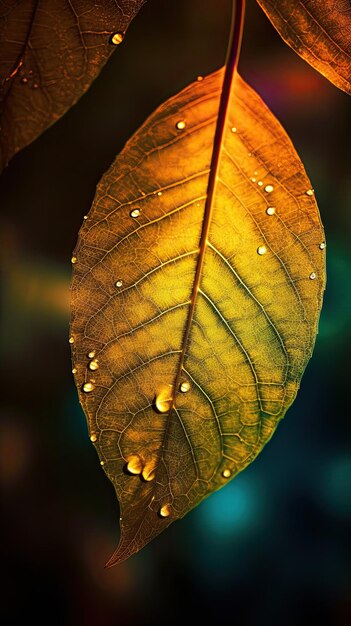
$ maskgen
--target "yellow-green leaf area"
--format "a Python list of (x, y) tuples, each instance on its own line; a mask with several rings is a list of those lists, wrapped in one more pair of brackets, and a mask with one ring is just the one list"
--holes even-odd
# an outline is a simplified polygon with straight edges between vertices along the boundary
[[(104, 469), (114, 485), (121, 509), (121, 539), (110, 564), (126, 559), (249, 464), (267, 442), (293, 400), (314, 345), (325, 280), (324, 236), (311, 184), (286, 133), (256, 93), (236, 74), (226, 117), (208, 229), (203, 230), (207, 189), (223, 74), (221, 70), (191, 85), (161, 106), (132, 137), (99, 184), (93, 206), (79, 233), (72, 290), (72, 346), (76, 381), (80, 397)], [(200, 253), (204, 258), (197, 281), (196, 277)], [(92, 358), (99, 366), (93, 371), (89, 366)]]

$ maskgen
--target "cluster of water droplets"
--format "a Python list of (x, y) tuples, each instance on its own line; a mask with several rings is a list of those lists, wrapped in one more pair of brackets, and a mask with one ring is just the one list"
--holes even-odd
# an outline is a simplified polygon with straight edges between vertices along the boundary
[(32, 68), (27, 71), (22, 67), (21, 66), (20, 73), (20, 81), (21, 85), (37, 90), (39, 87), (39, 85), (36, 79), (34, 78)]

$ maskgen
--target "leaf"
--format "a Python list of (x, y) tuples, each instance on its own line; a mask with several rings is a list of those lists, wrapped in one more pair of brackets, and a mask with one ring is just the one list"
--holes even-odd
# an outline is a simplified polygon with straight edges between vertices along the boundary
[(93, 0), (20, 0), (9, 0), (0, 6), (0, 115), (1, 119), (0, 170), (4, 167), (15, 153), (30, 143), (48, 127), (61, 117), (85, 92), (101, 70), (118, 43), (122, 41), (123, 35), (145, 0), (102, 0), (98, 3)]
[(121, 510), (121, 540), (109, 566), (127, 558), (248, 465), (266, 444), (297, 393), (299, 382), (313, 348), (325, 281), (324, 236), (314, 196), (302, 164), (285, 132), (255, 92), (237, 75), (229, 104), (209, 215), (206, 197), (223, 74), (221, 70), (193, 84), (158, 108), (132, 137), (99, 184), (92, 209), (82, 227), (74, 258), (71, 337), (75, 375), (81, 403), (88, 419), (91, 440), (95, 443), (103, 467), (115, 488)]
[(282, 0), (278, 2), (274, 0), (257, 0), (284, 41), (300, 56), (336, 86), (347, 93), (351, 94), (351, 5), (350, 0)]

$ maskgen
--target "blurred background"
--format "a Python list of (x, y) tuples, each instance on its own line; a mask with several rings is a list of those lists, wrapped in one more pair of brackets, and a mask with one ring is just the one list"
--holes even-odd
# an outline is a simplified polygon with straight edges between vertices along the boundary
[(6, 626), (31, 619), (52, 625), (123, 626), (190, 623), (194, 616), (206, 623), (273, 626), (311, 624), (342, 626), (351, 625), (351, 421), (350, 417), (351, 235), (349, 138), (351, 129), (350, 100), (307, 65), (284, 44), (254, 1), (249, 0), (240, 69), (285, 126), (297, 149), (314, 186), (326, 232), (328, 284), (314, 355), (305, 373), (299, 395), (271, 442), (249, 468), (126, 563), (107, 571), (102, 567), (117, 545), (119, 512), (112, 487), (99, 465), (73, 383), (68, 342), (70, 259), (84, 214), (89, 211), (96, 184), (129, 137), (159, 104), (200, 75), (209, 73), (224, 63), (232, 3), (228, 0), (149, 0), (132, 24), (124, 41), (89, 91), (72, 110), (28, 148), (14, 158), (1, 178), (2, 328), (2, 413), (0, 441), (3, 539), (3, 604)]

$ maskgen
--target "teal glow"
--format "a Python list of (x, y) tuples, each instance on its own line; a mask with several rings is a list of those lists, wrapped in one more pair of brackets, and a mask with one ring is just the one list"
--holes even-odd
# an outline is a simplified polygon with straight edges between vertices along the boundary
[(322, 339), (330, 339), (342, 335), (349, 329), (351, 321), (351, 291), (348, 287), (351, 283), (351, 258), (349, 252), (344, 250), (335, 243), (328, 246), (327, 261), (327, 289), (322, 310), (319, 327), (319, 334)]
[(198, 510), (201, 526), (204, 532), (208, 532), (216, 536), (225, 538), (232, 534), (242, 533), (252, 527), (257, 515), (257, 494), (253, 494), (253, 487), (245, 477), (239, 476), (226, 486), (215, 493), (200, 506)]
[(351, 458), (348, 456), (340, 456), (333, 460), (324, 471), (323, 499), (328, 509), (335, 515), (342, 517), (351, 517)]

